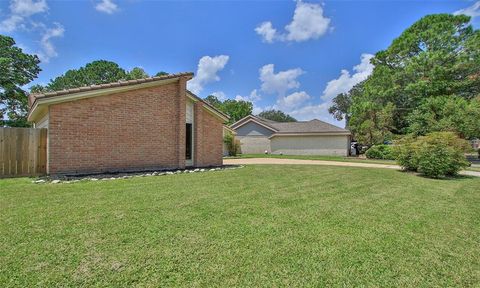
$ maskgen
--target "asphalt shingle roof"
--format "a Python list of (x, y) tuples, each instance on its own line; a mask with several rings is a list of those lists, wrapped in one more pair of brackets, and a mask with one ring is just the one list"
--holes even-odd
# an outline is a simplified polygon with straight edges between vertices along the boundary
[(43, 93), (36, 93), (30, 95), (35, 98), (41, 98), (48, 97), (57, 96), (75, 93), (94, 90), (117, 87), (133, 85), (163, 80), (174, 78), (177, 78), (183, 76), (188, 76), (192, 77), (194, 73), (190, 72), (182, 72), (184, 73), (171, 74), (159, 76), (143, 78), (141, 79), (128, 80), (96, 85), (84, 86), (76, 88), (66, 89), (62, 90)]
[(260, 121), (267, 125), (272, 127), (278, 130), (277, 134), (278, 133), (316, 133), (339, 132), (349, 132), (349, 130), (344, 129), (328, 123), (317, 119), (314, 119), (309, 121), (287, 122), (278, 122), (258, 117), (255, 117)]

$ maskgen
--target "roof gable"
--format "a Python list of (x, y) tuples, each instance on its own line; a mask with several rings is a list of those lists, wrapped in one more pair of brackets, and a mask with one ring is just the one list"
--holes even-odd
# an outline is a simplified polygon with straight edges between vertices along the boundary
[(317, 119), (315, 119), (308, 121), (286, 122), (278, 122), (251, 115), (248, 115), (235, 123), (231, 125), (232, 129), (237, 129), (242, 126), (250, 122), (254, 122), (265, 127), (278, 134), (298, 134), (313, 133), (346, 134), (350, 134), (349, 130), (345, 129)]
[(260, 118), (253, 115), (249, 115), (245, 117), (232, 124), (230, 127), (233, 129), (236, 129), (250, 122), (253, 122), (270, 130), (274, 132), (276, 132), (279, 130), (277, 129), (268, 123), (267, 123)]

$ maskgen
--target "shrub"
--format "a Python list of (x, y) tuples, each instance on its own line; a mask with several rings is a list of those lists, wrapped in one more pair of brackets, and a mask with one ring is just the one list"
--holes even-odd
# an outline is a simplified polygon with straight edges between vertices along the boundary
[(235, 137), (232, 133), (227, 133), (224, 137), (224, 142), (226, 145), (229, 156), (238, 156), (236, 155), (240, 153), (240, 142)]
[(464, 155), (468, 148), (468, 142), (459, 138), (454, 133), (448, 132), (435, 132), (416, 138), (416, 139), (408, 137), (398, 142), (394, 151), (397, 161), (404, 169), (419, 172), (426, 176), (436, 178), (446, 176), (452, 176), (457, 174), (463, 168), (468, 167), (468, 163)]
[(375, 145), (369, 148), (366, 152), (366, 157), (372, 159), (376, 159), (393, 160), (395, 159), (391, 145), (385, 145), (381, 144), (383, 145)]
[(402, 139), (397, 141), (393, 149), (393, 153), (398, 164), (408, 171), (417, 171), (418, 167), (418, 158), (416, 157), (417, 147), (418, 144), (413, 137), (407, 136)]

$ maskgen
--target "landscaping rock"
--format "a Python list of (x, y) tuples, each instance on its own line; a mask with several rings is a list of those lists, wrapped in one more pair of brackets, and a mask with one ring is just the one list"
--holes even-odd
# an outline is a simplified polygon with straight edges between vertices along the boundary
[[(99, 178), (94, 178), (90, 176), (86, 176), (83, 178), (65, 178), (63, 181), (58, 179), (48, 182), (53, 184), (62, 183), (74, 183), (83, 180), (97, 181), (100, 180), (104, 181), (120, 179), (127, 179), (137, 177), (141, 177), (158, 176), (179, 174), (186, 173), (204, 172), (222, 170), (241, 168), (245, 166), (235, 166), (233, 167), (225, 167), (203, 168), (187, 169), (168, 171), (157, 171), (146, 173), (140, 174), (142, 173), (134, 173), (125, 175), (126, 173), (111, 175), (112, 174), (95, 175)], [(32, 183), (45, 183), (50, 180), (38, 179), (39, 180), (32, 181)]]

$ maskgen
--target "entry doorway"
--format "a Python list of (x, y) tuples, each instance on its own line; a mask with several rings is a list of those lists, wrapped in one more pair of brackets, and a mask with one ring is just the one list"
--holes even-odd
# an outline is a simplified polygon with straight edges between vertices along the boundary
[(185, 144), (186, 142), (185, 157), (185, 165), (188, 166), (193, 166), (193, 127), (192, 123), (186, 123), (186, 139)]

